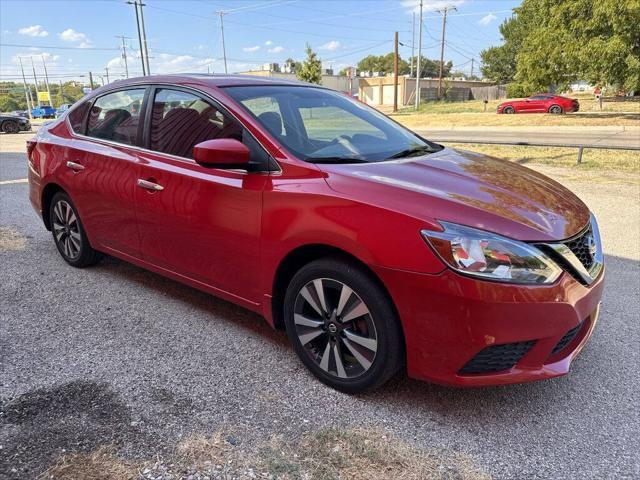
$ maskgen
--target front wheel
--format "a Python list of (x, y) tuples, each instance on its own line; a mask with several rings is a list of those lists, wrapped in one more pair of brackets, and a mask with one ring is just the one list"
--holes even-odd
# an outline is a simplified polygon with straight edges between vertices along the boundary
[(293, 278), (286, 292), (284, 310), (287, 334), (302, 362), (322, 382), (338, 390), (348, 393), (355, 393), (374, 388), (386, 382), (397, 372), (404, 360), (404, 353), (400, 323), (386, 293), (363, 269), (339, 259), (328, 258), (315, 261), (303, 267)]
[(509, 106), (505, 107), (503, 110), (504, 115), (505, 114), (513, 114), (515, 113), (515, 109), (513, 107)]
[(65, 192), (58, 192), (54, 196), (51, 202), (49, 215), (54, 241), (59, 252), (65, 261), (72, 266), (79, 268), (87, 267), (96, 263), (100, 260), (101, 254), (92, 248), (88, 240), (77, 211), (70, 198)]
[(9, 121), (5, 121), (2, 125), (2, 131), (5, 133), (10, 134), (14, 134), (19, 132), (19, 127), (16, 121)]

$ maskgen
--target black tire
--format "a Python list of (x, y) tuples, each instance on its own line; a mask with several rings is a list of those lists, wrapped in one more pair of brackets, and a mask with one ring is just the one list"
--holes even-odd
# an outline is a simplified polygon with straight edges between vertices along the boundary
[(564, 112), (561, 106), (554, 104), (555, 105), (550, 106), (548, 110), (548, 113), (553, 114), (560, 114), (564, 113)]
[[(284, 301), (284, 318), (287, 334), (298, 356), (305, 365), (320, 381), (337, 390), (351, 394), (373, 389), (387, 382), (405, 364), (404, 344), (399, 319), (386, 293), (372, 277), (362, 268), (338, 258), (326, 258), (311, 262), (300, 269), (295, 275), (288, 286)], [(317, 310), (310, 310), (311, 304), (304, 300), (302, 291), (319, 280), (324, 290), (323, 297), (326, 301), (326, 307), (333, 312), (323, 318)], [(316, 323), (325, 322), (322, 327), (310, 327), (299, 323), (301, 315), (306, 322), (311, 315)], [(318, 332), (318, 328), (324, 332), (304, 344), (299, 335), (305, 336), (307, 331)], [(349, 288), (346, 302), (340, 302), (339, 297), (345, 285)], [(373, 342), (375, 336), (375, 350), (364, 347), (362, 341)], [(367, 313), (349, 320), (363, 305)], [(329, 359), (325, 365), (326, 369), (321, 367), (326, 354)], [(335, 316), (341, 304), (343, 315)], [(332, 322), (338, 324), (340, 330), (336, 333)], [(306, 310), (300, 311), (301, 301)], [(312, 291), (306, 290), (307, 296)]]
[(515, 109), (511, 106), (508, 106), (504, 108), (503, 111), (504, 114), (513, 114), (515, 113)]
[(10, 134), (14, 134), (19, 132), (19, 126), (17, 122), (10, 120), (6, 120), (6, 121), (2, 123), (2, 131), (5, 133)]
[[(102, 258), (102, 254), (93, 249), (89, 242), (81, 222), (80, 217), (73, 203), (68, 195), (63, 192), (57, 192), (52, 199), (49, 210), (49, 217), (54, 241), (59, 252), (65, 261), (70, 265), (77, 268), (84, 268), (95, 264)], [(68, 209), (70, 209), (69, 215), (67, 215)]]

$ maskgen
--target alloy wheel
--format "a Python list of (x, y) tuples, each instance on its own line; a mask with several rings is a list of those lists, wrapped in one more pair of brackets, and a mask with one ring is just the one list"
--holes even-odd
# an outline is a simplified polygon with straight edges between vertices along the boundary
[(53, 230), (55, 239), (64, 255), (71, 260), (78, 258), (81, 252), (81, 245), (82, 243), (80, 229), (77, 217), (74, 212), (70, 204), (63, 200), (59, 200), (54, 207)]
[(374, 361), (378, 347), (378, 339), (374, 323), (369, 309), (359, 296), (348, 286), (340, 281), (328, 278), (318, 278), (307, 283), (297, 294), (294, 309), (294, 321), (296, 334), (305, 351), (320, 368), (331, 376), (343, 379), (357, 378), (368, 371)]
[(549, 112), (553, 114), (558, 114), (562, 112), (561, 107), (555, 105), (550, 108)]

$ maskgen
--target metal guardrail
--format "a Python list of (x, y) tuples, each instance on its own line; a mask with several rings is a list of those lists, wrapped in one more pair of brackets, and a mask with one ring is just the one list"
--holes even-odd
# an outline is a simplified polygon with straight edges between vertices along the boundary
[(577, 165), (582, 163), (583, 149), (627, 150), (632, 151), (640, 151), (640, 146), (626, 146), (595, 144), (564, 144), (540, 142), (503, 141), (473, 140), (469, 140), (434, 138), (433, 140), (437, 142), (446, 143), (476, 144), (481, 145), (485, 144), (490, 145), (501, 145), (524, 146), (549, 147), (566, 148), (578, 148)]

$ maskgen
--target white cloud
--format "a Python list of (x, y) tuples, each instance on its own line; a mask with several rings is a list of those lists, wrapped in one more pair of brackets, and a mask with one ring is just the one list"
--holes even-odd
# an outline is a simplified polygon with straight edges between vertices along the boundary
[(246, 47), (243, 48), (243, 51), (246, 52), (255, 52), (259, 50), (261, 46), (257, 45), (256, 46)]
[(280, 53), (285, 50), (284, 49), (282, 46), (276, 46), (276, 47), (268, 49), (268, 52), (271, 53)]
[(85, 48), (90, 45), (90, 41), (85, 33), (78, 32), (71, 28), (68, 28), (59, 34), (59, 36), (62, 40), (70, 42), (81, 42), (80, 45), (81, 47)]
[(490, 13), (485, 16), (481, 18), (478, 22), (479, 25), (485, 26), (489, 25), (492, 21), (496, 20), (497, 18), (494, 14)]
[(263, 44), (266, 46), (270, 46), (274, 43), (273, 42), (272, 40), (268, 40)]
[(341, 46), (340, 42), (335, 40), (326, 43), (317, 48), (320, 50), (323, 50), (334, 51), (340, 48)]
[(41, 25), (34, 25), (32, 26), (24, 27), (19, 29), (18, 32), (20, 34), (35, 37), (45, 37), (49, 35), (47, 31), (43, 29)]
[[(423, 12), (429, 11), (433, 11), (443, 9), (447, 7), (458, 7), (466, 1), (464, 0), (423, 0)], [(403, 0), (401, 3), (402, 7), (406, 8), (408, 13), (413, 13), (411, 12), (419, 13), (420, 9), (419, 7), (420, 1), (418, 0)]]

